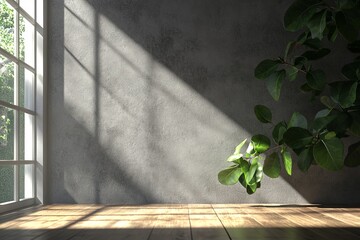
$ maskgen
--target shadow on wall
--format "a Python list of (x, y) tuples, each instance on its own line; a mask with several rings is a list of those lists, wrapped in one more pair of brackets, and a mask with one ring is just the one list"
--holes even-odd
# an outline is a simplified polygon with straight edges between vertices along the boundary
[(134, 1), (86, 0), (76, 1), (51, 1), (51, 20), (56, 27), (50, 28), (49, 53), (52, 58), (49, 71), (52, 77), (49, 94), (50, 122), (57, 124), (50, 126), (50, 140), (51, 202), (141, 203), (160, 202), (305, 202), (302, 198), (311, 203), (359, 203), (360, 195), (353, 192), (360, 182), (357, 177), (359, 170), (353, 169), (338, 173), (329, 173), (319, 169), (312, 169), (306, 176), (296, 170), (293, 177), (282, 176), (301, 196), (297, 198), (287, 184), (279, 180), (266, 182), (263, 189), (252, 198), (238, 192), (241, 187), (227, 188), (218, 185), (216, 177), (217, 171), (226, 165), (222, 162), (243, 137), (269, 130), (256, 122), (252, 109), (254, 105), (261, 103), (276, 109), (275, 118), (288, 118), (289, 113), (296, 110), (309, 115), (314, 112), (305, 105), (299, 105), (303, 96), (291, 91), (283, 93), (281, 104), (274, 103), (263, 89), (263, 83), (254, 79), (253, 70), (259, 61), (270, 56), (277, 56), (291, 37), (282, 30), (281, 16), (289, 3), (282, 1), (271, 2), (237, 1)]

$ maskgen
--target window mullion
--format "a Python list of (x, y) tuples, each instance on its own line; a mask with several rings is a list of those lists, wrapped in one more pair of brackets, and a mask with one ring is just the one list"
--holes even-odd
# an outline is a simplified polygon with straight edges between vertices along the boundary
[[(19, 137), (20, 133), (19, 128), (19, 112), (20, 111), (16, 110), (14, 116), (14, 159), (16, 162), (19, 158)], [(19, 49), (20, 45), (19, 38), (20, 33), (19, 24), (19, 13), (18, 11), (19, 7), (17, 2), (17, 6), (15, 9), (16, 13), (15, 14), (15, 34), (14, 38), (15, 42), (15, 47), (14, 52), (17, 59), (19, 58)], [(14, 88), (14, 105), (18, 106), (19, 104), (19, 65), (17, 64), (15, 65)], [(20, 169), (19, 165), (15, 166), (14, 189), (14, 198), (17, 203), (19, 201), (20, 179)]]

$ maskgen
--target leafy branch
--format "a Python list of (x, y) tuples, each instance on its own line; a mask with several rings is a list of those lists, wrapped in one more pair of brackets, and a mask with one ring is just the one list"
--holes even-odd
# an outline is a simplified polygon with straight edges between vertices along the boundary
[[(245, 188), (248, 194), (252, 194), (260, 187), (263, 174), (275, 179), (279, 176), (283, 165), (287, 174), (292, 175), (293, 159), (296, 159), (298, 168), (306, 173), (312, 165), (317, 165), (327, 170), (334, 171), (341, 170), (344, 166), (355, 167), (360, 165), (360, 91), (358, 87), (360, 80), (360, 55), (360, 40), (356, 40), (360, 29), (360, 0), (336, 0), (332, 1), (314, 0), (296, 0), (287, 10), (284, 17), (284, 26), (287, 31), (295, 32), (301, 30), (303, 31), (295, 40), (288, 43), (283, 57), (263, 60), (255, 69), (255, 77), (264, 81), (269, 93), (275, 101), (279, 101), (283, 83), (286, 79), (291, 82), (296, 80), (303, 81), (299, 91), (310, 94), (312, 101), (319, 101), (325, 106), (309, 121), (300, 113), (294, 112), (288, 121), (283, 120), (276, 123), (273, 122), (271, 109), (263, 105), (255, 105), (254, 112), (257, 119), (262, 123), (271, 125), (272, 131), (272, 140), (267, 136), (260, 134), (254, 135), (249, 142), (246, 150), (241, 150), (247, 141), (246, 139), (237, 146), (234, 153), (227, 160), (234, 165), (218, 173), (218, 180), (225, 185), (232, 185), (238, 182)], [(355, 55), (353, 61), (343, 66), (341, 70), (344, 79), (328, 79), (324, 70), (320, 69), (314, 69), (313, 62), (322, 59), (331, 53), (331, 49), (323, 47), (325, 42), (334, 43), (339, 36), (346, 40), (349, 54)], [(355, 136), (355, 142), (349, 146), (346, 157), (343, 140), (350, 135)], [(298, 72), (305, 74), (305, 78), (298, 78)]]

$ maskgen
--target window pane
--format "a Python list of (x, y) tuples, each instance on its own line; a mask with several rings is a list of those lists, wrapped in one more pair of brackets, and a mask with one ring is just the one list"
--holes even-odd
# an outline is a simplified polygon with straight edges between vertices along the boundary
[(20, 2), (19, 3), (21, 8), (27, 12), (30, 16), (34, 18), (34, 6), (35, 4), (34, 0), (20, 0)]
[(19, 132), (20, 130), (19, 143), (19, 160), (34, 160), (34, 116), (31, 115), (26, 113), (20, 112), (19, 115), (20, 127)]
[(0, 106), (0, 160), (13, 160), (14, 158), (14, 138), (15, 126), (14, 119), (15, 121), (14, 114), (14, 110), (12, 110), (2, 106)]
[(19, 42), (19, 51), (20, 59), (22, 60), (31, 66), (34, 67), (34, 26), (22, 16), (20, 14), (19, 21), (19, 33), (20, 37)]
[(15, 40), (14, 36), (15, 28), (15, 10), (4, 0), (0, 0), (0, 47), (12, 54), (14, 54), (14, 44)]
[(0, 203), (8, 202), (10, 201), (14, 201), (14, 166), (0, 166)]
[(0, 100), (8, 102), (13, 104), (14, 102), (14, 75), (15, 63), (12, 62), (8, 59), (0, 55)]
[(25, 199), (32, 198), (33, 196), (33, 165), (31, 164), (27, 164), (29, 165), (20, 165), (19, 172), (20, 180), (20, 184), (19, 195), (20, 199)]
[(23, 67), (19, 67), (19, 98), (20, 96), (19, 102), (20, 100), (19, 105), (28, 109), (33, 110), (34, 110), (34, 74), (30, 71), (26, 69)]

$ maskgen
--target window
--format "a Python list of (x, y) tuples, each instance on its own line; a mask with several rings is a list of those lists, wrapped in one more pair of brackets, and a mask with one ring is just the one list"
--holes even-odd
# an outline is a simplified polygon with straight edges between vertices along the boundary
[(0, 0), (0, 212), (34, 204), (36, 200), (43, 202), (42, 190), (43, 156), (43, 125), (44, 121), (43, 96), (44, 87), (43, 60), (44, 50), (43, 45), (44, 39), (43, 0)]

